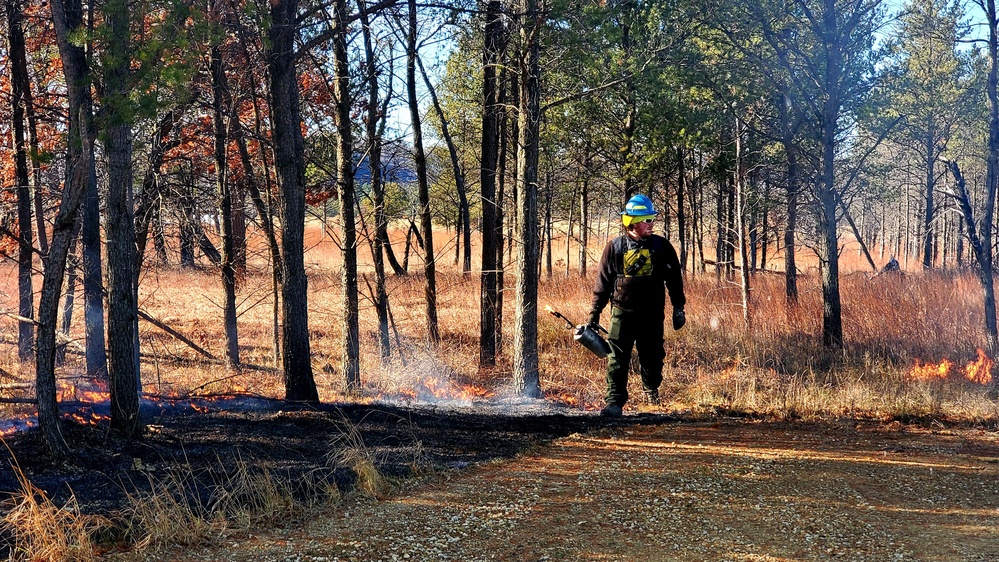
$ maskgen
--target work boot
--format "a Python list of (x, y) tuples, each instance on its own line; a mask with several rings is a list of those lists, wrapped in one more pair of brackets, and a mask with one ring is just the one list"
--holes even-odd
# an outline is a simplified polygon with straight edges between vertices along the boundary
[(650, 391), (646, 391), (646, 397), (650, 405), (654, 406), (658, 406), (661, 404), (658, 390), (654, 390)]
[(609, 404), (600, 411), (600, 415), (606, 417), (620, 417), (624, 414), (621, 406), (616, 404)]

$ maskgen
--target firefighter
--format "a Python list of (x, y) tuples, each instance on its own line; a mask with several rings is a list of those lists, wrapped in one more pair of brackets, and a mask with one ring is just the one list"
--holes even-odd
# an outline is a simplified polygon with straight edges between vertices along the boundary
[(653, 233), (657, 213), (649, 197), (638, 193), (630, 198), (621, 214), (624, 233), (608, 242), (600, 259), (589, 320), (590, 326), (598, 326), (603, 308), (611, 302), (608, 341), (611, 351), (608, 356), (606, 406), (600, 411), (601, 415), (615, 417), (622, 416), (622, 408), (628, 399), (627, 382), (633, 346), (637, 350), (643, 389), (649, 402), (658, 406), (664, 358), (664, 327), (667, 291), (672, 305), (672, 327), (678, 331), (686, 322), (684, 308), (686, 302), (680, 265), (675, 249), (666, 239)]

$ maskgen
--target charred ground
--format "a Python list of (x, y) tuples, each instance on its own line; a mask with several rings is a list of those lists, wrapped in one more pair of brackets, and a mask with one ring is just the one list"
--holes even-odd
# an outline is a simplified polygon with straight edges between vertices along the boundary
[[(31, 430), (7, 438), (0, 470), (0, 491), (10, 493), (20, 489), (14, 465), (59, 506), (74, 497), (83, 513), (111, 514), (125, 506), (128, 494), (147, 490), (151, 479), (181, 468), (194, 477), (204, 501), (209, 501), (217, 476), (241, 464), (290, 482), (335, 482), (342, 492), (352, 488), (353, 472), (335, 462), (336, 450), (354, 446), (370, 456), (382, 475), (405, 478), (415, 471), (455, 469), (497, 458), (511, 457), (527, 449), (573, 433), (586, 432), (609, 422), (594, 415), (567, 409), (563, 414), (546, 407), (544, 414), (426, 406), (374, 405), (331, 405), (307, 406), (276, 401), (254, 400), (251, 408), (243, 401), (231, 408), (217, 402), (209, 411), (154, 412), (151, 419), (147, 413), (147, 430), (141, 439), (131, 442), (117, 438), (103, 422), (94, 426), (65, 421), (62, 430), (74, 454), (62, 462), (51, 457), (39, 431)], [(630, 423), (664, 421), (665, 416), (642, 415), (630, 417)]]

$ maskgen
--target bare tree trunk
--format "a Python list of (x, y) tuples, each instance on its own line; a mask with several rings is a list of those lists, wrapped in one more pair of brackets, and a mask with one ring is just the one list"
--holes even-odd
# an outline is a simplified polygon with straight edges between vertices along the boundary
[[(570, 205), (566, 234), (565, 247), (565, 257), (564, 274), (565, 278), (570, 278), (571, 272), (572, 241), (574, 237), (574, 231), (576, 226), (575, 221), (575, 205)], [(577, 198), (577, 194), (579, 187), (578, 177), (577, 176), (570, 201), (575, 201)]]
[(36, 237), (43, 262), (47, 259), (49, 246), (45, 223), (42, 181), (40, 161), (40, 148), (37, 127), (37, 120), (34, 102), (30, 86), (30, 80), (26, 66), (21, 78), (24, 82), (23, 91), (25, 113), (28, 125), (27, 129), (32, 183), (32, 197)]
[[(500, 114), (498, 131), (499, 137), (499, 147), (497, 156), (495, 204), (495, 231), (494, 229), (496, 276), (495, 321), (493, 328), (496, 356), (502, 354), (504, 343), (503, 329), (505, 284), (504, 239), (504, 224), (506, 212), (504, 208), (505, 192), (507, 181), (507, 164), (509, 160), (510, 132), (507, 104), (507, 65), (503, 65), (499, 75), (499, 94), (496, 100), (502, 109)], [(503, 56), (501, 60), (505, 60), (507, 56)]]
[(925, 144), (924, 163), (926, 167), (925, 174), (925, 209), (923, 229), (924, 234), (923, 247), (923, 269), (929, 269), (933, 267), (933, 250), (934, 246), (933, 221), (935, 212), (934, 197), (935, 184), (934, 165), (936, 159), (934, 147), (934, 135), (932, 125), (926, 133)]
[(782, 94), (778, 107), (780, 114), (783, 132), (781, 140), (784, 149), (787, 162), (786, 208), (786, 223), (784, 233), (785, 275), (785, 293), (786, 303), (790, 306), (797, 305), (798, 299), (795, 234), (797, 219), (797, 207), (799, 188), (799, 173), (797, 159), (797, 148), (794, 141), (787, 108), (790, 103), (788, 94)]
[(522, 48), (520, 67), (521, 82), (518, 155), (518, 212), (521, 242), (518, 246), (518, 273), (515, 293), (516, 307), (513, 372), (514, 386), (524, 397), (541, 398), (537, 332), (538, 262), (537, 202), (540, 117), (540, 91), (539, 34), (543, 19), (537, 0), (522, 0), (520, 32)]
[[(587, 277), (588, 255), (588, 249), (590, 225), (589, 208), (589, 178), (587, 174), (582, 183), (579, 195), (580, 218), (579, 221), (580, 229), (579, 252), (579, 265), (580, 277)], [(586, 157), (588, 162), (589, 155)]]
[(137, 346), (137, 305), (134, 273), (135, 261), (135, 236), (132, 185), (132, 140), (131, 121), (124, 111), (130, 90), (130, 48), (129, 9), (126, 0), (111, 0), (104, 7), (104, 17), (109, 26), (109, 41), (105, 72), (106, 82), (104, 115), (106, 146), (108, 157), (107, 224), (108, 295), (108, 364), (110, 385), (111, 427), (129, 438), (140, 436), (143, 428), (139, 407), (139, 350)]
[[(236, 282), (233, 204), (233, 194), (228, 176), (228, 158), (227, 151), (228, 137), (225, 123), (227, 108), (231, 103), (220, 46), (214, 43), (210, 49), (208, 64), (211, 76), (214, 139), (215, 181), (221, 219), (221, 241), (222, 249), (220, 269), (224, 298), (224, 326), (226, 345), (226, 364), (231, 369), (238, 369), (240, 365), (236, 302)], [(210, 13), (218, 9), (213, 2), (209, 9)]]
[(92, 99), (88, 88), (90, 71), (83, 49), (69, 40), (82, 27), (82, 6), (78, 0), (52, 0), (51, 4), (56, 37), (68, 88), (69, 118), (66, 183), (58, 213), (54, 220), (48, 261), (46, 265), (38, 310), (36, 375), (36, 395), (40, 428), (51, 451), (59, 458), (69, 455), (69, 448), (62, 434), (59, 421), (54, 369), (55, 339), (58, 306), (68, 251), (74, 229), (75, 218), (89, 180), (93, 151)]
[(32, 276), (33, 246), (32, 223), (32, 206), (27, 153), (25, 139), (25, 108), (29, 94), (30, 82), (28, 77), (21, 8), (15, 0), (6, 0), (4, 4), (8, 29), (7, 45), (11, 71), (11, 128), (14, 156), (19, 243), (18, 248), (18, 288), (19, 300), (18, 313), (21, 318), (18, 323), (18, 356), (22, 361), (33, 357), (34, 333), (34, 314)]
[(421, 224), (424, 240), (424, 275), (428, 336), (431, 344), (435, 346), (440, 343), (440, 337), (437, 314), (436, 276), (433, 237), (426, 158), (423, 145), (421, 120), (416, 89), (417, 27), (417, 9), (415, 0), (409, 0), (409, 21), (407, 50), (408, 54), (407, 71), (407, 88), (413, 135), (414, 155), (418, 184)]
[(76, 286), (78, 278), (78, 272), (80, 265), (80, 260), (77, 255), (77, 242), (79, 238), (80, 222), (78, 215), (71, 232), (67, 255), (67, 265), (65, 297), (63, 301), (61, 325), (59, 330), (64, 340), (56, 346), (54, 356), (54, 364), (58, 366), (64, 364), (72, 321), (74, 307)]
[[(267, 157), (268, 150), (262, 146), (260, 153), (263, 170), (265, 200), (261, 195), (261, 190), (258, 185), (247, 147), (243, 128), (237, 112), (235, 116), (237, 125), (234, 132), (247, 182), (247, 188), (268, 241), (272, 271), (271, 285), (273, 297), (271, 325), (272, 329), (272, 356), (275, 367), (282, 363), (281, 343), (283, 332), (280, 321), (283, 306), (280, 299), (284, 265), (274, 228), (273, 217), (274, 206), (271, 201), (272, 185), (272, 168)], [(254, 115), (254, 131), (257, 138), (263, 138), (261, 125), (263, 120), (259, 107), (259, 101), (262, 97), (258, 92), (255, 82), (251, 80), (249, 84), (252, 96)], [(237, 25), (237, 31), (241, 40), (237, 43), (242, 49), (247, 60), (251, 58), (246, 46), (252, 43), (247, 36), (245, 26)]]
[(480, 186), (482, 210), (482, 246), (479, 365), (488, 367), (496, 364), (497, 301), (499, 289), (497, 279), (498, 266), (496, 232), (496, 188), (500, 130), (499, 120), (502, 109), (499, 103), (500, 87), (497, 77), (498, 66), (506, 43), (506, 36), (501, 0), (486, 0), (483, 61), (483, 108), (481, 130), (481, 155)]
[(744, 204), (746, 194), (744, 190), (745, 174), (743, 163), (743, 153), (742, 138), (744, 125), (740, 117), (735, 118), (735, 169), (734, 173), (736, 214), (736, 225), (740, 256), (741, 294), (742, 298), (743, 320), (747, 330), (751, 328), (751, 308), (750, 273), (747, 253), (746, 232), (746, 211)]
[(463, 256), (462, 267), (463, 275), (467, 277), (471, 275), (471, 234), (469, 206), (464, 172), (461, 167), (456, 146), (453, 141), (445, 114), (440, 104), (434, 87), (431, 83), (423, 66), (422, 59), (417, 56), (417, 62), (441, 125), (441, 131), (448, 149), (453, 171), (459, 203), (459, 223), (461, 227), (461, 244)]
[(81, 236), (83, 259), (84, 315), (86, 342), (86, 360), (88, 376), (104, 379), (108, 377), (107, 368), (107, 357), (105, 343), (105, 313), (103, 297), (103, 284), (100, 230), (100, 206), (96, 175), (95, 163), (91, 154), (91, 160), (88, 164), (86, 186), (81, 210), (83, 218)]
[(544, 241), (545, 247), (545, 279), (551, 281), (552, 275), (552, 196), (551, 173), (545, 173), (545, 229), (541, 236)]
[[(963, 176), (956, 161), (949, 161), (947, 164), (955, 179), (955, 189), (952, 195), (956, 198), (965, 221), (966, 233), (978, 266), (977, 271), (983, 290), (983, 301), (985, 308), (985, 333), (990, 357), (994, 357), (992, 348), (999, 340), (999, 329), (997, 331), (994, 284), (993, 258), (986, 244), (991, 236), (991, 223), (982, 222), (981, 233), (977, 228), (974, 213)], [(992, 374), (990, 393), (994, 393), (998, 384), (994, 372)], [(994, 189), (987, 189), (986, 198), (994, 200)], [(989, 218), (992, 213), (987, 207), (983, 213), (983, 218)], [(994, 0), (989, 0), (989, 5), (994, 15)], [(987, 193), (991, 191), (992, 197)], [(995, 90), (989, 92), (994, 94)]]
[(308, 328), (308, 291), (304, 263), (305, 166), (298, 85), (295, 63), (295, 46), (297, 35), (298, 0), (276, 0), (270, 4), (271, 25), (268, 31), (269, 48), (266, 53), (271, 92), (275, 163), (282, 203), (281, 216), (283, 229), (281, 240), (283, 251), (282, 292), (283, 364), (287, 400), (318, 402), (318, 393), (313, 376)]
[[(997, 328), (996, 305), (994, 287), (994, 259), (992, 251), (994, 225), (993, 221), (999, 177), (999, 91), (999, 31), (995, 0), (987, 0), (986, 11), (989, 28), (988, 54), (989, 66), (987, 85), (990, 112), (986, 188), (986, 197), (981, 221), (980, 252), (975, 251), (979, 258), (979, 273), (984, 295), (984, 309), (985, 329), (989, 354), (993, 361), (990, 391), (990, 397), (995, 400), (999, 393), (999, 367), (995, 361), (999, 352), (999, 332)], [(973, 227), (973, 223), (966, 221), (969, 234)], [(956, 166), (953, 170), (957, 179)]]
[(677, 199), (677, 224), (678, 234), (680, 267), (681, 271), (686, 271), (687, 257), (686, 213), (685, 208), (686, 174), (685, 157), (685, 151), (683, 145), (678, 145), (677, 150), (678, 162)]
[(333, 5), (335, 20), (338, 32), (333, 39), (334, 67), (334, 94), (336, 102), (335, 122), (337, 129), (337, 186), (343, 233), (342, 307), (344, 316), (343, 325), (343, 345), (341, 366), (345, 384), (348, 392), (357, 392), (360, 388), (357, 261), (355, 216), (354, 211), (354, 174), (352, 158), (353, 144), (350, 115), (351, 99), (349, 88), (349, 64), (347, 46), (347, 5), (345, 0), (336, 0)]
[(365, 10), (364, 0), (358, 0), (358, 4), (367, 68), (368, 103), (366, 125), (369, 167), (371, 176), (371, 189), (374, 201), (375, 234), (371, 244), (376, 279), (374, 300), (378, 324), (378, 337), (380, 357), (383, 362), (390, 358), (391, 350), (389, 327), (389, 309), (384, 260), (384, 250), (387, 240), (387, 230), (381, 162), (382, 139), (379, 128), (384, 126), (384, 120), (379, 114), (380, 105), (379, 101), (378, 66), (372, 41), (369, 20)]
[[(823, 303), (823, 346), (838, 349), (843, 347), (843, 335), (841, 297), (839, 287), (839, 263), (837, 201), (835, 166), (836, 135), (841, 108), (840, 90), (843, 65), (843, 55), (838, 44), (831, 40), (826, 50), (825, 85), (826, 97), (822, 106), (822, 119), (821, 142), (822, 156), (818, 190), (820, 231), (823, 237), (819, 246)], [(837, 13), (834, 0), (824, 0), (823, 31), (827, 37), (838, 37)]]

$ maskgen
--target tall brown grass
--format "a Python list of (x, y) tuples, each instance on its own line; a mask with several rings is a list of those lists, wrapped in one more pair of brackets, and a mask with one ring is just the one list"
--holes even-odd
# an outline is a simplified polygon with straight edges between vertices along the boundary
[(100, 516), (81, 513), (73, 496), (62, 507), (55, 504), (44, 491), (32, 484), (16, 464), (13, 468), (21, 488), (11, 493), (4, 506), (5, 513), (0, 525), (14, 539), (10, 554), (11, 560), (27, 560), (33, 562), (86, 562), (97, 559), (99, 553), (95, 538), (97, 533), (110, 526), (110, 521)]
[[(667, 363), (663, 393), (668, 410), (698, 412), (733, 410), (787, 417), (842, 415), (882, 417), (935, 415), (970, 421), (995, 421), (999, 415), (996, 404), (986, 399), (984, 385), (960, 381), (920, 381), (908, 376), (914, 362), (970, 362), (984, 345), (981, 287), (970, 270), (874, 276), (852, 249), (844, 253), (841, 282), (845, 348), (832, 353), (821, 346), (821, 290), (816, 269), (803, 252), (797, 307), (785, 304), (783, 276), (772, 273), (753, 274), (749, 322), (744, 322), (738, 281), (718, 277), (710, 266), (704, 273), (686, 273), (687, 327), (676, 333), (666, 328)], [(427, 340), (421, 257), (412, 254), (408, 276), (388, 276), (393, 327), (391, 359), (383, 363), (377, 349), (375, 312), (367, 286), (374, 283), (370, 256), (361, 242), (361, 369), (365, 395), (413, 396), (412, 387), (476, 385), (503, 392), (512, 376), (511, 362), (514, 316), (513, 265), (507, 264), (503, 325), (505, 343), (496, 368), (478, 366), (479, 272), (464, 276), (454, 261), (454, 233), (437, 231), (438, 314), (443, 342), (436, 348)], [(242, 361), (252, 368), (230, 374), (161, 330), (143, 322), (141, 328), (144, 390), (154, 393), (217, 393), (250, 391), (274, 397), (283, 396), (282, 378), (272, 359), (272, 305), (269, 269), (259, 238), (253, 236), (248, 270), (239, 293), (239, 327)], [(587, 408), (599, 407), (604, 391), (604, 363), (574, 343), (564, 323), (542, 312), (547, 303), (579, 323), (589, 314), (593, 273), (604, 240), (596, 241), (589, 253), (589, 276), (580, 277), (575, 250), (567, 254), (564, 239), (555, 241), (555, 267), (550, 277), (543, 271), (539, 295), (538, 328), (542, 388), (551, 397)], [(221, 289), (217, 275), (209, 268), (192, 270), (153, 264), (145, 268), (140, 287), (140, 307), (218, 356), (223, 353)], [(346, 395), (340, 371), (343, 314), (340, 299), (340, 249), (324, 230), (313, 222), (308, 230), (309, 317), (314, 372), (323, 401), (356, 400)], [(11, 264), (0, 269), (4, 310), (15, 310), (16, 276)], [(14, 329), (6, 329), (5, 349), (0, 364), (16, 367)], [(61, 376), (82, 371), (82, 358), (72, 354)], [(394, 246), (401, 259), (403, 232), (393, 232)], [(82, 326), (75, 322), (72, 335), (82, 339)], [(637, 377), (632, 377), (633, 396), (640, 396)], [(767, 265), (780, 267), (779, 256)], [(636, 400), (630, 407), (645, 408)], [(10, 328), (14, 321), (1, 319)]]

